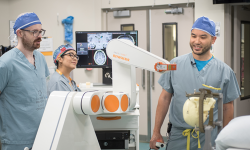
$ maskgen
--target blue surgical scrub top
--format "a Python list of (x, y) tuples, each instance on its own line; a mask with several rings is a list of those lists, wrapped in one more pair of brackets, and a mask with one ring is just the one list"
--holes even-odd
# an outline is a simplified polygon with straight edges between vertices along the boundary
[[(165, 72), (160, 78), (158, 82), (166, 91), (173, 94), (172, 99), (170, 105), (169, 113), (169, 117), (170, 121), (173, 125), (171, 132), (169, 147), (171, 149), (177, 149), (181, 150), (186, 148), (186, 137), (183, 136), (182, 133), (185, 129), (194, 129), (190, 126), (184, 121), (183, 114), (183, 106), (186, 100), (187, 100), (186, 93), (193, 93), (195, 88), (198, 93), (200, 88), (207, 88), (201, 85), (203, 84), (207, 85), (222, 89), (218, 91), (211, 89), (210, 90), (215, 93), (223, 93), (223, 103), (227, 103), (232, 101), (236, 99), (241, 95), (240, 90), (234, 73), (230, 67), (215, 57), (209, 61), (203, 69), (199, 71), (194, 63), (195, 62), (192, 53), (191, 53), (177, 57), (170, 61), (170, 63), (177, 63), (177, 70), (173, 71)], [(191, 137), (190, 149), (193, 150), (197, 149), (197, 144), (198, 140)], [(214, 110), (214, 120), (218, 120), (218, 113), (217, 115), (218, 107), (218, 103), (217, 101)], [(204, 135), (202, 132), (200, 135), (201, 144), (204, 145)], [(216, 137), (216, 132), (214, 129), (212, 137), (213, 143)]]
[(35, 66), (30, 63), (19, 49), (13, 47), (13, 49), (4, 54), (0, 59), (0, 122), (0, 133), (1, 141), (3, 145), (12, 145), (25, 144), (29, 145), (33, 143), (44, 111), (46, 104), (47, 100), (46, 85), (46, 77), (49, 76), (49, 72), (44, 56), (39, 52), (35, 50), (33, 53), (35, 60)]
[(81, 91), (77, 86), (75, 82), (72, 79), (71, 84), (72, 85), (68, 84), (71, 82), (62, 74), (57, 73), (59, 72), (54, 72), (50, 79), (50, 82), (49, 80), (47, 88), (47, 92), (48, 98), (51, 93), (51, 92), (56, 91)]

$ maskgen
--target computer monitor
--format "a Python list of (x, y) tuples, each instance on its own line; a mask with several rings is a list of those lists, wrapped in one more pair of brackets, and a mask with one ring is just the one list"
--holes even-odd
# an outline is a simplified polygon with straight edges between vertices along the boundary
[(79, 60), (77, 66), (77, 68), (110, 68), (112, 67), (112, 63), (111, 59), (107, 56), (106, 49), (106, 47), (109, 41), (113, 39), (126, 39), (132, 41), (137, 47), (138, 45), (138, 31), (76, 31), (76, 47), (77, 55), (79, 56)]

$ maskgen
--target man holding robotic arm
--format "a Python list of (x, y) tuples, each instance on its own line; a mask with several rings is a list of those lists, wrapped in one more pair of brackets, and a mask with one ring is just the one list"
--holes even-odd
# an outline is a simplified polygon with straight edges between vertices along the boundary
[[(156, 114), (155, 125), (153, 132), (153, 135), (150, 141), (150, 149), (158, 149), (156, 146), (156, 142), (163, 142), (163, 139), (160, 133), (160, 130), (168, 110), (170, 111), (169, 116), (170, 121), (172, 124), (170, 135), (167, 146), (167, 150), (195, 150), (202, 149), (205, 142), (205, 134), (192, 130), (195, 129), (184, 121), (183, 114), (183, 107), (186, 100), (187, 100), (186, 93), (193, 93), (195, 89), (197, 91), (201, 88), (206, 88), (210, 90), (214, 93), (223, 93), (223, 126), (226, 126), (233, 118), (233, 110), (234, 112), (233, 101), (240, 96), (240, 90), (234, 73), (230, 67), (212, 55), (210, 51), (211, 46), (215, 43), (216, 39), (215, 32), (215, 22), (204, 16), (197, 19), (191, 30), (190, 45), (192, 52), (188, 54), (174, 58), (170, 63), (176, 63), (179, 68), (175, 71), (170, 71), (163, 74), (158, 82), (163, 88), (162, 92), (159, 98)], [(218, 102), (216, 101), (213, 114), (216, 121), (218, 117)], [(217, 127), (212, 132), (212, 146), (214, 142), (217, 135)], [(187, 129), (190, 129), (189, 133), (190, 135), (190, 141), (187, 137), (186, 133)], [(207, 119), (204, 124), (208, 124), (208, 119)], [(212, 89), (206, 87), (216, 87)], [(217, 88), (221, 90), (216, 90)]]

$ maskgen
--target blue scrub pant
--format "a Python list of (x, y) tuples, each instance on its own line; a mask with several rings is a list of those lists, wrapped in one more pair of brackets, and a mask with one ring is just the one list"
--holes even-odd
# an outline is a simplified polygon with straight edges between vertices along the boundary
[(24, 150), (25, 147), (31, 148), (33, 145), (34, 144), (21, 144), (15, 145), (17, 144), (13, 145), (15, 144), (3, 144), (2, 142), (2, 150)]
[[(181, 128), (177, 128), (172, 126), (171, 133), (170, 131), (171, 135), (170, 138), (166, 147), (166, 150), (186, 150), (187, 148), (187, 136), (183, 136), (182, 133), (185, 129)], [(193, 138), (191, 134), (190, 135), (190, 150), (202, 150), (205, 143), (205, 135), (204, 133), (200, 133), (199, 136), (201, 148), (198, 148), (198, 140), (197, 138)], [(212, 137), (212, 145), (214, 145), (214, 141), (217, 135), (215, 134), (213, 134)], [(194, 134), (195, 137), (198, 135)], [(217, 132), (217, 130), (214, 131)]]

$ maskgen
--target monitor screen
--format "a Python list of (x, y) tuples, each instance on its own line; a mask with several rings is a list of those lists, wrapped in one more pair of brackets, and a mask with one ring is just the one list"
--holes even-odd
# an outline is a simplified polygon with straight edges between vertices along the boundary
[(111, 39), (126, 39), (131, 41), (132, 42), (137, 46), (138, 46), (138, 31), (76, 31), (76, 47), (77, 55), (79, 56), (79, 60), (77, 66), (77, 68), (110, 68), (112, 67), (112, 63), (111, 59), (107, 56), (106, 49), (106, 47), (108, 43)]

